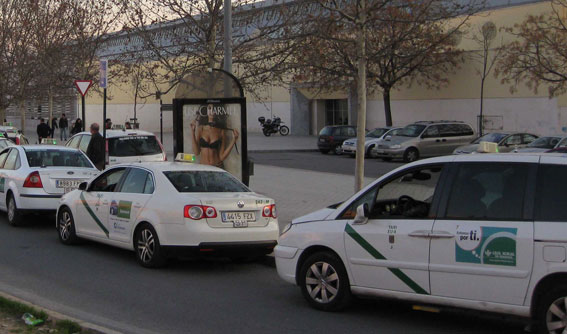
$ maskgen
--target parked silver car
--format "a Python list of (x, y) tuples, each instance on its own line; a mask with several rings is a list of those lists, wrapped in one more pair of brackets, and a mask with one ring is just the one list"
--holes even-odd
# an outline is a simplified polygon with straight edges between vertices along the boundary
[[(384, 139), (389, 136), (394, 136), (401, 128), (384, 127), (382, 128), (376, 128), (368, 132), (365, 137), (365, 157), (372, 157), (372, 150)], [(355, 157), (356, 153), (357, 142), (357, 138), (350, 138), (343, 142), (342, 149), (343, 153), (351, 155), (351, 157)]]
[(475, 133), (471, 126), (465, 123), (457, 121), (425, 121), (413, 123), (400, 130), (397, 135), (385, 139), (379, 143), (374, 151), (376, 155), (386, 161), (397, 158), (401, 158), (408, 163), (417, 160), (422, 157), (429, 157), (446, 155), (452, 153), (454, 149), (466, 143), (470, 143), (475, 137)]
[(526, 153), (545, 152), (550, 150), (556, 148), (563, 137), (561, 136), (545, 136), (537, 139), (529, 144), (524, 148), (519, 148), (512, 151), (518, 153)]
[(498, 152), (510, 152), (516, 149), (524, 148), (539, 137), (533, 134), (527, 133), (494, 132), (486, 134), (476, 139), (468, 145), (459, 147), (454, 150), (453, 154), (466, 154), (477, 153), (481, 142), (490, 142), (498, 144)]

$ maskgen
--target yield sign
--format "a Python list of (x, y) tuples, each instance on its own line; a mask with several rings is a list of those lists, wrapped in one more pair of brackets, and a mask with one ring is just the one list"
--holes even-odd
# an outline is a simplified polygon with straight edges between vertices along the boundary
[(84, 97), (91, 86), (92, 85), (92, 81), (90, 80), (75, 80), (74, 82), (77, 89), (83, 97)]

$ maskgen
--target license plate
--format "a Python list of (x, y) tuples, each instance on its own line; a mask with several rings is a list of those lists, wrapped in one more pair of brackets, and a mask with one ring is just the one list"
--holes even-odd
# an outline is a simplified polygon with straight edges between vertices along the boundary
[(79, 180), (56, 180), (56, 187), (59, 188), (74, 188), (72, 189), (78, 188), (79, 184), (83, 181)]
[(322, 138), (318, 140), (321, 142), (325, 142), (325, 139)]
[(223, 222), (233, 222), (235, 226), (236, 227), (242, 227), (240, 226), (236, 226), (237, 225), (246, 224), (246, 227), (248, 222), (254, 221), (256, 220), (255, 213), (253, 212), (222, 212), (221, 216)]
[(248, 222), (246, 221), (234, 221), (233, 223), (233, 227), (235, 228), (239, 228), (248, 227)]

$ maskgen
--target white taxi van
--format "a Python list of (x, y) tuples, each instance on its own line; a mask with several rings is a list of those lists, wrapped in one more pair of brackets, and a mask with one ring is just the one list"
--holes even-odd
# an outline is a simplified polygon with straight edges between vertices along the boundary
[[(167, 155), (159, 139), (152, 133), (146, 131), (136, 130), (106, 130), (106, 166), (123, 163), (163, 161), (167, 160)], [(80, 132), (71, 137), (65, 144), (65, 146), (79, 149), (86, 153), (91, 137), (91, 132)]]
[(336, 310), (346, 306), (352, 295), (387, 297), (402, 299), (416, 303), (437, 304), (535, 318), (542, 333), (565, 333), (567, 322), (567, 198), (567, 157), (554, 155), (508, 155), (488, 154), (482, 155), (440, 157), (406, 165), (381, 177), (345, 202), (296, 219), (284, 229), (275, 249), (277, 271), (284, 280), (300, 286), (304, 296), (311, 305), (321, 310)]
[(78, 190), (69, 193), (61, 198), (56, 224), (60, 241), (65, 244), (75, 243), (80, 237), (135, 251), (138, 262), (144, 267), (158, 267), (164, 265), (168, 258), (201, 255), (216, 255), (237, 258), (254, 257), (271, 253), (277, 241), (279, 230), (274, 200), (253, 192), (229, 173), (217, 167), (179, 162), (161, 162), (157, 163), (124, 164), (111, 167), (89, 182), (81, 184)]

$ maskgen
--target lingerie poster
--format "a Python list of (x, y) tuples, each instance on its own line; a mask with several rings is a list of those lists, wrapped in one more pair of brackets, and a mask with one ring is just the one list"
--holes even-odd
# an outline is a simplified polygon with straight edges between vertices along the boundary
[(215, 166), (226, 170), (242, 181), (241, 130), (241, 112), (240, 104), (207, 103), (199, 105), (183, 105), (183, 113), (184, 153), (189, 153), (194, 154), (197, 163)]

